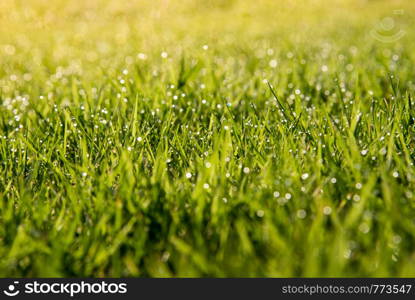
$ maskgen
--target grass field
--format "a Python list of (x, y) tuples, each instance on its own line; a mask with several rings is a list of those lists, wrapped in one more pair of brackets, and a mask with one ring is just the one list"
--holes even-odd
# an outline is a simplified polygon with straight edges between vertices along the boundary
[(85, 276), (204, 277), (415, 276), (415, 25), (415, 5), (414, 1), (360, 0), (245, 1), (241, 0), (120, 1), (112, 0), (65, 1), (61, 0), (1, 0), (0, 9), (0, 276)]

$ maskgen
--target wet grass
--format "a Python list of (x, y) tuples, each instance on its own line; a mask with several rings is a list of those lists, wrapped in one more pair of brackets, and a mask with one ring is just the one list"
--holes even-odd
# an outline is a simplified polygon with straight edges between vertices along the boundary
[[(284, 276), (415, 276), (415, 262), (415, 148), (414, 55), (413, 4), (398, 1), (395, 9), (404, 9), (404, 15), (394, 15), (388, 1), (317, 1), (313, 6), (294, 1), (284, 5), (262, 0), (255, 5), (242, 1), (156, 1), (152, 4), (134, 3), (123, 6), (118, 1), (95, 1), (87, 2), (4, 1), (0, 6), (0, 149), (0, 274), (4, 276), (213, 276), (217, 277)], [(396, 41), (382, 41), (370, 32), (389, 14), (396, 20), (395, 28), (405, 30), (405, 35)], [(378, 32), (385, 38), (393, 37), (394, 31)]]

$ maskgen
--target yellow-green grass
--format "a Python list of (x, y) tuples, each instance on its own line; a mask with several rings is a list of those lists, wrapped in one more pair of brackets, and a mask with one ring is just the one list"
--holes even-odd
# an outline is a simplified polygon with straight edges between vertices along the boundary
[(412, 1), (338, 0), (301, 1), (189, 0), (140, 1), (92, 0), (87, 1), (1, 0), (0, 9), (0, 276), (100, 276), (190, 277), (369, 276), (415, 276), (415, 127), (415, 81), (415, 5)]

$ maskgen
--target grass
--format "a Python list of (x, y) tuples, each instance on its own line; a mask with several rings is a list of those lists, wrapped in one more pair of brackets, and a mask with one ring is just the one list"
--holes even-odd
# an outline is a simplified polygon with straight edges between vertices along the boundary
[[(4, 276), (111, 276), (178, 277), (381, 276), (415, 276), (415, 101), (415, 41), (413, 21), (415, 5), (408, 1), (360, 1), (356, 0), (312, 1), (189, 1), (129, 1), (125, 3), (107, 0), (76, 1), (2, 0), (0, 6), (0, 273)], [(385, 16), (392, 16), (405, 35), (396, 41), (382, 41), (371, 34)], [(377, 32), (383, 38), (395, 37), (391, 29)], [(395, 14), (395, 9), (402, 9), (405, 14)]]

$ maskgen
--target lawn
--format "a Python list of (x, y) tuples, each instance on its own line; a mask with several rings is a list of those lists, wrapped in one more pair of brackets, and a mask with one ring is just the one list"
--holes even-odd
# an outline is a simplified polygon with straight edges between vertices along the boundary
[(415, 276), (415, 5), (414, 1), (358, 0), (245, 1), (241, 0), (156, 0), (149, 1), (81, 0), (0, 0), (0, 276), (90, 277), (240, 277)]

